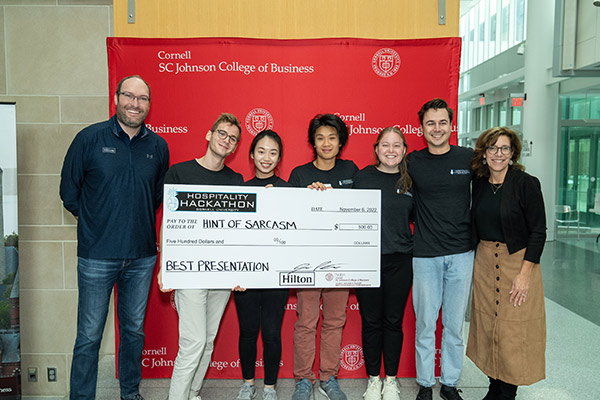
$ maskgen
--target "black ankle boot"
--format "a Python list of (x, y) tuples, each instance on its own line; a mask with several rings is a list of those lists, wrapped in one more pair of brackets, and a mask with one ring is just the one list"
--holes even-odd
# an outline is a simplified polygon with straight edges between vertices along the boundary
[(514, 385), (498, 380), (498, 394), (496, 398), (496, 399), (501, 400), (513, 400), (516, 398), (517, 390), (518, 386)]
[(484, 398), (481, 400), (496, 400), (498, 399), (499, 391), (499, 381), (495, 379), (491, 378), (489, 378), (490, 383), (489, 386), (488, 392)]

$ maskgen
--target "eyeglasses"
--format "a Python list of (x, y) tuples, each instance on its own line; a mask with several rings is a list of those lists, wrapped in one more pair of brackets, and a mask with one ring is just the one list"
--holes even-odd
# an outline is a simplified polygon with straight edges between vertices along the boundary
[(233, 135), (229, 135), (226, 131), (222, 130), (217, 130), (216, 132), (219, 138), (223, 140), (229, 140), (230, 143), (234, 144), (234, 145), (238, 143), (239, 139), (237, 136)]
[(500, 146), (500, 147), (492, 145), (492, 146), (487, 147), (487, 152), (491, 154), (497, 154), (498, 150), (500, 150), (501, 154), (504, 155), (510, 155), (512, 151), (512, 147), (510, 146)]
[(140, 96), (136, 96), (129, 92), (116, 92), (120, 95), (124, 96), (127, 100), (127, 101), (132, 102), (136, 100), (141, 103), (145, 103), (146, 104), (150, 102), (150, 98), (149, 97), (144, 95)]

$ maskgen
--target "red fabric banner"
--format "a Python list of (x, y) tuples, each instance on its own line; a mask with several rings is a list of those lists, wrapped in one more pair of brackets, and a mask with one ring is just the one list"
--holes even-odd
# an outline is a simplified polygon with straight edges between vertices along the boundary
[[(151, 85), (152, 103), (146, 123), (169, 143), (172, 164), (202, 156), (206, 149), (205, 135), (221, 112), (230, 112), (237, 116), (244, 128), (238, 148), (226, 163), (249, 180), (254, 175), (248, 152), (252, 136), (262, 129), (273, 129), (283, 137), (283, 155), (277, 173), (286, 180), (293, 167), (312, 160), (312, 150), (307, 140), (308, 123), (317, 113), (334, 113), (346, 121), (351, 136), (340, 157), (353, 160), (361, 168), (374, 162), (373, 144), (377, 134), (384, 127), (397, 126), (405, 133), (410, 151), (426, 146), (416, 113), (422, 104), (435, 97), (444, 98), (455, 111), (457, 106), (460, 53), (460, 38), (404, 40), (337, 39), (276, 40), (231, 38), (167, 39), (108, 38), (109, 90), (114, 93), (119, 80), (128, 75), (139, 74)], [(172, 295), (160, 293), (154, 281), (149, 299), (145, 329), (146, 339), (143, 360), (143, 378), (169, 378), (178, 348), (178, 319)], [(235, 307), (231, 299), (225, 312), (216, 341), (213, 359), (206, 378), (242, 378), (237, 348), (238, 328)], [(361, 378), (366, 376), (363, 365), (359, 309), (355, 296), (351, 293), (342, 344), (340, 378)], [(296, 318), (296, 296), (291, 290), (283, 325), (283, 352), (279, 377), (293, 378), (293, 331)], [(398, 376), (414, 376), (414, 315), (410, 298), (404, 320), (404, 344)], [(257, 378), (262, 378), (262, 347), (259, 339)], [(454, 122), (451, 143), (456, 144), (456, 126)], [(111, 97), (111, 115), (116, 111)]]

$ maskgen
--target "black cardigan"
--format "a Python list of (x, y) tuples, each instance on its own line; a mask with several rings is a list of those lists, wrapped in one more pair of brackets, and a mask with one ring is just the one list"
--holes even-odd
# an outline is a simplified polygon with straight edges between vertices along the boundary
[[(526, 247), (524, 259), (531, 262), (539, 264), (546, 237), (546, 226), (545, 209), (539, 180), (523, 171), (509, 167), (503, 186), (500, 210), (501, 225), (510, 255)], [(475, 220), (475, 210), (479, 205), (483, 190), (487, 189), (488, 178), (474, 178), (472, 189), (472, 208), (471, 215), (473, 244), (474, 248), (478, 242)]]

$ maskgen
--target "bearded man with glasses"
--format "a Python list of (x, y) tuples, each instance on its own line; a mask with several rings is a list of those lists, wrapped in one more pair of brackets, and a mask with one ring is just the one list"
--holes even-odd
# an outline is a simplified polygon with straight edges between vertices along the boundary
[(157, 256), (157, 241), (155, 225), (155, 213), (162, 201), (163, 180), (169, 165), (169, 151), (166, 141), (146, 127), (144, 122), (150, 108), (150, 86), (138, 75), (123, 78), (119, 83), (114, 98), (117, 113), (109, 120), (86, 127), (76, 135), (66, 154), (61, 174), (60, 193), (64, 206), (77, 220), (78, 290), (78, 308), (77, 335), (73, 353), (70, 382), (70, 399), (96, 399), (99, 350), (108, 312), (111, 293), (115, 283), (120, 342), (118, 352), (118, 363), (121, 400), (144, 400), (138, 391), (141, 378), (141, 359), (144, 342), (143, 326), (149, 289)]

